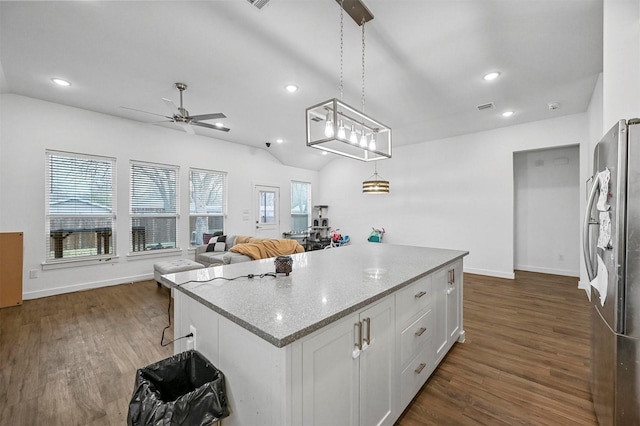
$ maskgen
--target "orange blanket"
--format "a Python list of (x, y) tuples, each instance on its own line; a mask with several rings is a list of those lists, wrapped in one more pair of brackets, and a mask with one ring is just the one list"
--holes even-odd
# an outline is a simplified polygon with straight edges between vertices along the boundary
[(252, 238), (250, 242), (237, 244), (230, 249), (230, 251), (248, 256), (255, 260), (262, 259), (291, 254), (304, 252), (304, 248), (295, 240), (289, 239), (256, 239)]

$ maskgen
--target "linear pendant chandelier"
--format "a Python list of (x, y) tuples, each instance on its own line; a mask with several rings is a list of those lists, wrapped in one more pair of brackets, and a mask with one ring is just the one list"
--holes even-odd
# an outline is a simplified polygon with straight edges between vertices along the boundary
[[(310, 147), (364, 161), (372, 161), (391, 158), (392, 152), (391, 128), (372, 118), (364, 113), (365, 101), (365, 23), (374, 17), (363, 3), (358, 0), (336, 0), (340, 6), (340, 99), (334, 98), (310, 107), (306, 109), (306, 144)], [(343, 11), (347, 12), (362, 29), (362, 85), (361, 110), (352, 107), (342, 101), (343, 89), (342, 73), (343, 63)]]

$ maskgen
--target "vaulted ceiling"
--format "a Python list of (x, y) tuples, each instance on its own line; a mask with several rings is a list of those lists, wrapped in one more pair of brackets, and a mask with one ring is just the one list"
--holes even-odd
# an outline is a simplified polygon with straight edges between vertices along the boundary
[[(180, 102), (174, 82), (188, 83), (183, 102), (191, 114), (224, 112), (229, 133), (197, 127), (196, 134), (223, 140), (267, 149), (284, 164), (317, 170), (336, 157), (305, 146), (305, 108), (339, 95), (340, 47), (339, 4), (334, 0), (271, 0), (260, 9), (246, 0), (217, 0), (211, 1), (0, 1), (0, 90), (147, 123), (161, 118), (121, 107), (126, 107), (166, 115), (168, 111), (161, 97)], [(602, 0), (368, 0), (364, 2), (375, 18), (365, 25), (365, 112), (392, 128), (394, 147), (585, 111), (602, 67)], [(359, 109), (361, 100), (361, 28), (344, 14), (343, 101)], [(55, 76), (72, 82), (69, 88), (57, 87), (50, 82)], [(488, 82), (481, 77), (491, 71), (500, 71), (500, 77)], [(283, 89), (289, 83), (300, 88), (293, 94)], [(507, 109), (515, 112), (508, 120), (500, 115)], [(477, 106), (490, 103), (495, 107), (481, 110)], [(549, 103), (559, 103), (559, 109), (549, 109)], [(184, 130), (169, 122), (178, 133)]]

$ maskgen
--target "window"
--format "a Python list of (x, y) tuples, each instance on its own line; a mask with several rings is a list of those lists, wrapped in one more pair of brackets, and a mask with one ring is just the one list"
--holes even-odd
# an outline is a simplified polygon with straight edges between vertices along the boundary
[(208, 242), (208, 238), (217, 232), (224, 233), (224, 221), (226, 213), (226, 173), (221, 172), (191, 169), (190, 174), (190, 194), (189, 221), (190, 241), (191, 245), (199, 245)]
[(46, 238), (46, 262), (65, 259), (114, 255), (115, 226), (114, 205), (115, 196), (114, 179), (115, 159), (78, 154), (46, 151)]
[(309, 217), (309, 208), (311, 201), (311, 183), (292, 181), (291, 184), (291, 227), (293, 232), (300, 232), (307, 231), (310, 224)]
[(179, 207), (178, 202), (178, 167), (138, 162), (131, 162), (130, 213), (131, 222), (130, 233), (131, 252), (136, 252), (162, 249), (177, 248), (177, 223)]

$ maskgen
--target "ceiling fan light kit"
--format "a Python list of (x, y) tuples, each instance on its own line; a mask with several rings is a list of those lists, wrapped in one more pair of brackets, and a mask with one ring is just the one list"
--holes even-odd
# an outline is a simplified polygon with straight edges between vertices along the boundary
[[(373, 15), (360, 0), (336, 0), (340, 6), (340, 99), (334, 98), (306, 108), (306, 144), (310, 147), (363, 161), (373, 161), (392, 157), (392, 145), (391, 128), (376, 120), (364, 113), (365, 99), (364, 83), (365, 79), (365, 23), (373, 19)], [(347, 12), (362, 29), (362, 83), (361, 110), (357, 110), (342, 101), (343, 85), (342, 78), (343, 38), (343, 11)]]

